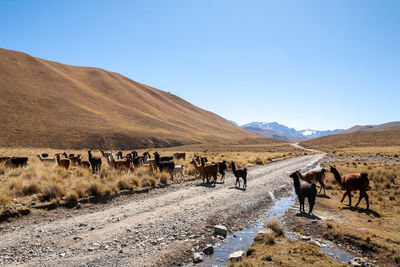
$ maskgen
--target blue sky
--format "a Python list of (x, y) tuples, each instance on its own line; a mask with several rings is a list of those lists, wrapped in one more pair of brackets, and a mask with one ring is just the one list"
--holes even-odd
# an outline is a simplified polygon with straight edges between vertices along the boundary
[(0, 47), (25, 52), (34, 56), (74, 65), (99, 67), (120, 73), (132, 79), (175, 94), (200, 107), (242, 124), (254, 121), (276, 121), (298, 129), (308, 128), (321, 129), (347, 128), (357, 124), (378, 124), (390, 121), (400, 120), (400, 1), (338, 1), (282, 1), (224, 1), (220, 0), (142, 1), (28, 1), (0, 0)]

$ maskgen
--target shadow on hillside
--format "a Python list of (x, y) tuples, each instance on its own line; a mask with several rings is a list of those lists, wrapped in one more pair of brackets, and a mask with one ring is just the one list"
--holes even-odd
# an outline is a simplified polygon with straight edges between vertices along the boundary
[(331, 197), (327, 195), (320, 194), (316, 194), (318, 195), (316, 196), (320, 198), (331, 199)]
[(230, 189), (234, 189), (242, 191), (246, 191), (246, 188), (243, 188), (235, 186), (231, 186), (231, 187), (228, 188)]
[(303, 217), (308, 219), (317, 220), (321, 220), (321, 218), (313, 214), (311, 214), (304, 212), (300, 212), (295, 215), (295, 216), (299, 217)]
[(379, 218), (382, 216), (379, 213), (371, 209), (368, 210), (364, 208), (361, 208), (353, 206), (345, 206), (347, 207), (342, 207), (342, 209), (347, 210), (353, 211), (357, 211), (359, 213), (364, 213), (368, 215), (370, 215), (370, 214), (374, 216), (375, 217)]

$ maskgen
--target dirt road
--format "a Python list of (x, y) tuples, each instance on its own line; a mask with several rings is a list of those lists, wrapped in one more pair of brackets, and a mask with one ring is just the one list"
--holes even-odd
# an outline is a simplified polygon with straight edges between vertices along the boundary
[(93, 204), (83, 205), (82, 209), (67, 209), (61, 208), (51, 211), (35, 211), (25, 218), (0, 225), (0, 266), (20, 264), (24, 265), (97, 266), (133, 266), (156, 265), (161, 263), (175, 264), (183, 257), (187, 257), (191, 249), (197, 250), (200, 244), (211, 237), (212, 226), (216, 223), (221, 223), (231, 231), (245, 226), (247, 217), (273, 203), (269, 192), (274, 192), (276, 198), (288, 190), (281, 190), (293, 182), (288, 177), (287, 172), (303, 168), (308, 164), (321, 159), (322, 155), (308, 155), (260, 166), (249, 168), (247, 190), (240, 190), (234, 187), (235, 183), (232, 173), (228, 173), (225, 184), (217, 184), (216, 187), (201, 184), (199, 180), (192, 182), (170, 186), (166, 188), (153, 190), (146, 194), (121, 197), (105, 204)]

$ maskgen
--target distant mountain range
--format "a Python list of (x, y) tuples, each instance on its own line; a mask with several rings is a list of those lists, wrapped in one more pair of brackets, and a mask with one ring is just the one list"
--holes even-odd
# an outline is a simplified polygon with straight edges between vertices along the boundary
[[(293, 128), (290, 128), (284, 125), (280, 124), (276, 122), (252, 122), (247, 124), (239, 126), (242, 128), (257, 135), (270, 138), (275, 138), (288, 141), (301, 140), (315, 138), (338, 133), (345, 131), (343, 129), (339, 129), (323, 131), (318, 130), (306, 129), (298, 131)], [(239, 125), (233, 121), (230, 121), (234, 124)]]

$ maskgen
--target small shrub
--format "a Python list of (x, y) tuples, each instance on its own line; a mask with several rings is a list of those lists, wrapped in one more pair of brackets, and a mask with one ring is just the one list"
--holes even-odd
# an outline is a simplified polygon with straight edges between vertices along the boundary
[(140, 183), (139, 178), (135, 175), (136, 176), (132, 176), (131, 180), (133, 185), (136, 187), (138, 187)]
[(101, 196), (103, 195), (105, 191), (105, 185), (97, 181), (94, 182), (92, 182), (87, 189), (87, 194), (90, 196)]
[(327, 228), (330, 229), (334, 228), (333, 227), (332, 223), (329, 222), (325, 223), (327, 224)]
[(117, 186), (119, 190), (130, 189), (131, 187), (131, 185), (127, 179), (123, 178), (122, 179), (118, 181)]
[(166, 184), (170, 178), (170, 174), (168, 172), (164, 171), (162, 172), (157, 173), (156, 177), (158, 178), (161, 183)]
[(284, 230), (282, 226), (280, 224), (278, 220), (272, 220), (267, 223), (267, 227), (271, 229), (277, 236), (284, 236)]
[(66, 198), (66, 200), (65, 198), (66, 202), (71, 203), (77, 203), (79, 199), (79, 196), (77, 192), (70, 192)]
[(38, 193), (40, 190), (40, 184), (35, 181), (30, 181), (30, 182), (23, 184), (22, 189), (22, 193), (24, 196), (28, 195), (32, 195)]
[(259, 157), (257, 157), (254, 161), (255, 164), (258, 165), (264, 165), (265, 164), (264, 160)]
[(275, 244), (275, 234), (267, 234), (265, 238), (266, 244), (271, 245)]
[(11, 199), (11, 197), (1, 192), (0, 193), (0, 207), (5, 206)]
[(47, 200), (47, 201), (62, 197), (63, 196), (65, 195), (65, 191), (63, 187), (58, 183), (54, 183), (54, 182), (41, 187), (41, 196), (42, 200)]

